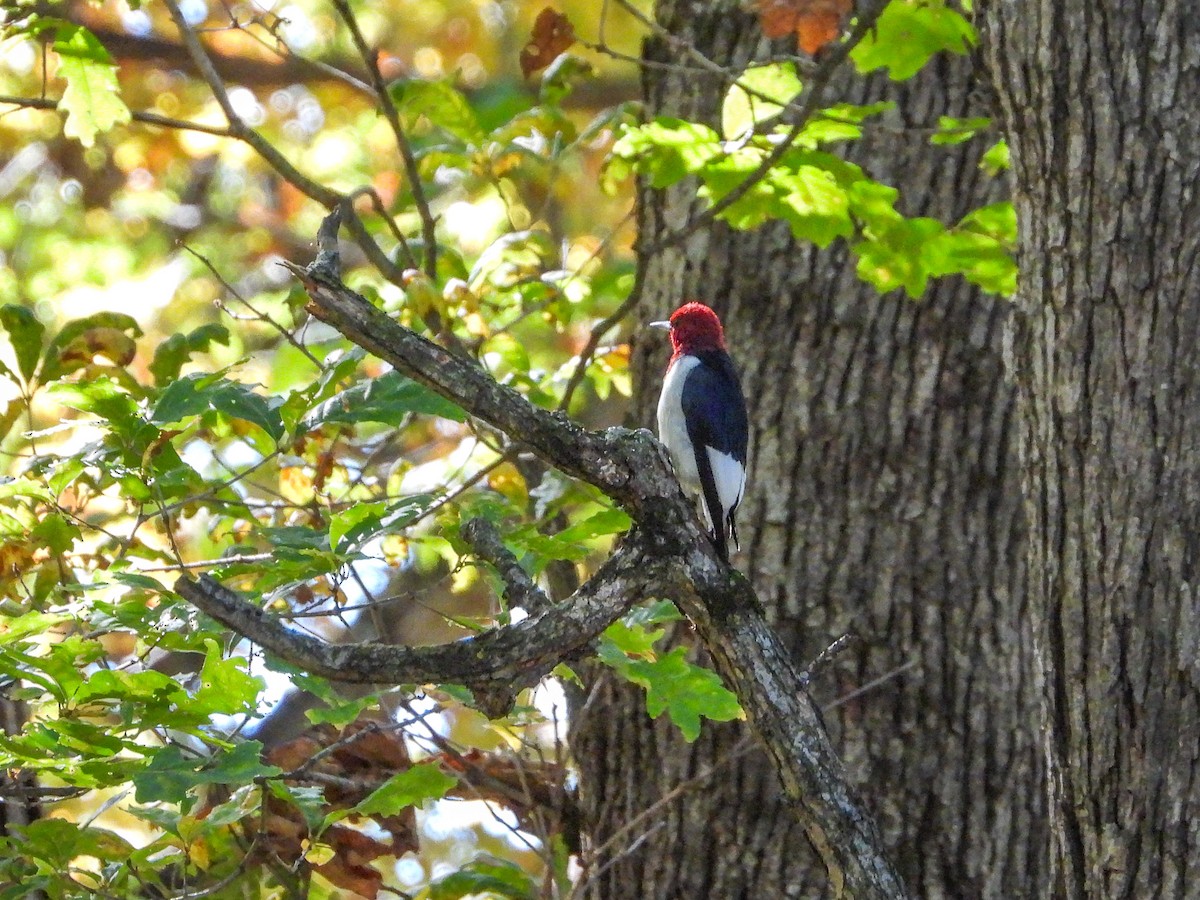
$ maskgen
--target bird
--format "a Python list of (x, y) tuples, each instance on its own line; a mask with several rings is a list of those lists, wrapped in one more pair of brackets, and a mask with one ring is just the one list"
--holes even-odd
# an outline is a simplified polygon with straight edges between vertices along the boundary
[(713, 310), (700, 302), (687, 302), (674, 311), (668, 320), (649, 323), (651, 327), (669, 330), (673, 351), (666, 372), (657, 410), (659, 440), (667, 447), (680, 484), (690, 496), (698, 498), (719, 558), (729, 563), (728, 539), (738, 546), (735, 515), (746, 486), (749, 433), (747, 409), (737, 370), (727, 350), (722, 323)]

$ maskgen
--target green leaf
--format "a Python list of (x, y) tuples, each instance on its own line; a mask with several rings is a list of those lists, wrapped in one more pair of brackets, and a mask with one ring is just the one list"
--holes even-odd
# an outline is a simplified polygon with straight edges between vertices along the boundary
[(185, 335), (181, 333), (173, 334), (158, 346), (149, 368), (157, 384), (161, 386), (178, 377), (181, 369), (193, 353), (206, 352), (212, 344), (228, 345), (230, 338), (229, 330), (224, 326), (216, 323), (209, 323), (198, 328)]
[(409, 807), (444, 797), (447, 792), (459, 782), (457, 778), (442, 771), (435, 763), (424, 763), (415, 765), (391, 777), (355, 807), (352, 812), (366, 816), (375, 815), (392, 816)]
[(151, 421), (160, 426), (175, 424), (210, 411), (215, 411), (258, 426), (277, 442), (284, 434), (282, 419), (277, 409), (264, 397), (247, 385), (212, 374), (192, 374), (174, 381), (163, 391), (153, 409)]
[(312, 410), (303, 420), (303, 428), (310, 431), (324, 424), (354, 424), (372, 422), (395, 426), (400, 425), (409, 413), (435, 415), (455, 421), (465, 421), (466, 416), (461, 408), (398, 372), (392, 371), (377, 378), (366, 380), (332, 397)]
[(475, 896), (502, 898), (506, 900), (534, 900), (541, 895), (537, 885), (528, 874), (513, 863), (488, 857), (474, 860), (457, 871), (434, 881), (429, 887), (427, 894), (428, 900), (459, 900), (464, 897)]
[(953, 145), (965, 142), (977, 135), (980, 131), (989, 128), (993, 121), (986, 117), (964, 118), (957, 118), (945, 116), (940, 116), (938, 122), (938, 131), (931, 136), (930, 143), (936, 145)]
[[(257, 785), (250, 784), (242, 786), (233, 792), (229, 800), (214, 807), (203, 820), (206, 830), (216, 828), (224, 827), (244, 819), (248, 816), (258, 812), (261, 807), (261, 792)], [(281, 783), (273, 781), (269, 783), (273, 785)]]
[(249, 783), (258, 778), (271, 778), (284, 773), (280, 767), (263, 763), (261, 757), (263, 746), (260, 741), (244, 741), (235, 745), (231, 750), (217, 754), (206, 768), (205, 773), (210, 783), (228, 784), (238, 786)]
[(802, 166), (790, 173), (774, 172), (771, 180), (781, 191), (781, 213), (798, 239), (809, 240), (824, 248), (837, 237), (848, 237), (854, 233), (854, 226), (849, 214), (849, 201), (845, 191), (831, 172), (812, 166)]
[(122, 357), (132, 358), (133, 340), (143, 334), (136, 320), (124, 313), (102, 312), (66, 323), (48, 345), (39, 379), (43, 383), (49, 383), (88, 364), (97, 353), (103, 353), (119, 365), (118, 359)]
[(296, 807), (301, 813), (311, 833), (319, 833), (328, 804), (324, 796), (324, 788), (319, 786), (290, 786), (280, 780), (273, 779), (267, 782), (268, 788), (273, 795)]
[(393, 83), (388, 89), (405, 125), (411, 127), (423, 116), (431, 124), (469, 143), (478, 143), (485, 135), (466, 97), (447, 80), (411, 80)]
[(35, 481), (25, 478), (17, 478), (9, 476), (0, 476), (0, 501), (20, 497), (25, 497), (54, 503), (54, 497), (45, 486)]
[(949, 231), (926, 252), (933, 275), (961, 274), (968, 280), (991, 292), (1006, 296), (1015, 293), (1017, 282), (1017, 266), (1011, 252), (1012, 239), (961, 226)]
[(100, 41), (84, 27), (75, 25), (64, 25), (59, 28), (53, 47), (59, 58), (59, 72), (68, 84), (57, 107), (67, 114), (64, 130), (65, 136), (76, 137), (84, 147), (92, 147), (97, 133), (106, 131), (115, 125), (130, 121), (130, 111), (120, 98), (115, 65)]
[(859, 72), (864, 74), (882, 68), (889, 68), (889, 78), (896, 81), (906, 80), (916, 74), (935, 53), (946, 51), (963, 55), (978, 41), (975, 29), (962, 15), (937, 0), (892, 0), (883, 11), (875, 26), (850, 54)]
[(124, 386), (106, 375), (76, 382), (54, 382), (47, 392), (63, 405), (80, 411), (93, 413), (105, 420), (114, 432), (133, 446), (135, 437), (146, 425), (139, 413), (137, 405)]
[(795, 71), (795, 67), (789, 63), (775, 63), (770, 65), (750, 67), (743, 71), (736, 82), (727, 92), (722, 105), (722, 132), (727, 139), (733, 139), (751, 130), (760, 123), (778, 115), (785, 105), (798, 95), (802, 88), (802, 83)]
[(620, 661), (601, 658), (612, 666), (628, 680), (647, 689), (647, 712), (653, 719), (666, 712), (679, 729), (687, 741), (692, 742), (699, 736), (701, 717), (719, 721), (729, 721), (740, 717), (742, 712), (736, 696), (725, 687), (716, 673), (688, 662), (685, 647), (676, 647), (669, 654), (656, 660), (629, 659), (623, 656)]
[(146, 767), (134, 775), (132, 779), (136, 789), (135, 798), (140, 803), (159, 802), (182, 803), (186, 798), (188, 790), (204, 781), (202, 777), (197, 777), (197, 765), (193, 759), (185, 756), (177, 746), (167, 746), (154, 753)]
[(925, 292), (929, 277), (938, 273), (931, 268), (933, 244), (946, 233), (945, 226), (937, 220), (922, 217), (909, 219), (898, 217), (893, 221), (866, 229), (866, 239), (853, 247), (859, 258), (857, 270), (859, 276), (882, 292), (902, 287), (914, 300)]
[(378, 695), (373, 694), (367, 696), (338, 703), (331, 703), (326, 707), (320, 707), (307, 710), (305, 714), (307, 719), (315, 725), (322, 724), (328, 724), (340, 729), (355, 721), (363, 711), (376, 705), (379, 701)]
[(158, 802), (183, 803), (192, 788), (206, 784), (227, 784), (240, 786), (260, 777), (272, 777), (282, 774), (282, 769), (261, 763), (262, 744), (257, 741), (246, 741), (236, 745), (232, 750), (218, 753), (206, 761), (185, 755), (177, 746), (169, 745), (153, 753), (147, 766), (131, 777), (136, 789), (135, 798), (139, 803)]
[(42, 351), (42, 344), (45, 328), (32, 311), (20, 306), (10, 304), (0, 307), (0, 324), (7, 333), (18, 363), (18, 370), (27, 382), (32, 378)]
[(1010, 246), (1015, 248), (1017, 237), (1017, 221), (1015, 209), (1011, 201), (1003, 201), (979, 208), (966, 215), (958, 224), (957, 229), (968, 229), (989, 236)]
[(214, 639), (205, 639), (206, 654), (200, 675), (200, 686), (189, 705), (189, 711), (199, 715), (222, 714), (253, 714), (257, 707), (259, 695), (264, 684), (261, 678), (249, 675), (246, 669), (246, 660), (239, 657), (223, 657), (220, 645)]
[(741, 709), (736, 697), (724, 687), (716, 673), (691, 663), (686, 658), (686, 648), (678, 647), (658, 658), (654, 646), (665, 634), (665, 629), (651, 629), (646, 627), (682, 619), (680, 613), (670, 601), (660, 600), (632, 610), (608, 628), (601, 637), (598, 648), (598, 658), (628, 680), (647, 689), (647, 712), (656, 719), (665, 710), (690, 743), (699, 735), (701, 717), (724, 721), (740, 717)]
[(26, 637), (45, 633), (51, 629), (67, 621), (71, 621), (73, 617), (64, 613), (57, 613), (53, 614), (33, 611), (14, 618), (0, 617), (0, 645), (9, 644)]
[[(666, 117), (659, 117), (648, 123), (636, 127), (625, 126), (622, 134), (611, 149), (609, 167), (613, 170), (605, 174), (605, 180), (621, 179), (632, 170), (648, 176), (653, 187), (660, 188), (667, 187), (700, 170), (724, 153), (717, 135), (712, 129), (704, 125)], [(630, 165), (621, 166), (618, 161), (624, 161)]]
[(1000, 140), (983, 155), (980, 165), (987, 173), (994, 176), (1010, 168), (1010, 153), (1006, 140)]
[(431, 506), (435, 499), (431, 494), (419, 494), (392, 503), (380, 502), (359, 503), (333, 515), (330, 520), (329, 531), (329, 541), (331, 549), (341, 552), (354, 548), (379, 535), (392, 533), (405, 527), (418, 518)]
[(629, 515), (619, 508), (613, 507), (598, 512), (584, 520), (568, 527), (554, 535), (555, 539), (571, 543), (580, 543), (597, 537), (626, 532), (632, 523)]
[(21, 828), (21, 853), (41, 861), (62, 872), (68, 871), (77, 857), (85, 855), (101, 858), (116, 855), (126, 856), (134, 849), (126, 840), (107, 830), (93, 826), (82, 826), (58, 817), (42, 817)]
[(80, 528), (74, 523), (61, 514), (55, 513), (45, 515), (32, 530), (30, 534), (31, 539), (56, 554), (66, 553), (70, 551), (75, 541), (81, 538)]
[(683, 620), (683, 616), (671, 600), (660, 599), (634, 607), (622, 617), (621, 621), (631, 626), (645, 626)]
[[(578, 82), (593, 76), (595, 71), (592, 65), (585, 60), (571, 53), (560, 53), (546, 69), (542, 76), (539, 91), (539, 101), (549, 106), (558, 106), (571, 92)], [(563, 123), (569, 126), (569, 119)]]
[(602, 660), (616, 668), (626, 664), (618, 656), (654, 658), (654, 646), (665, 634), (665, 629), (648, 629), (642, 625), (619, 620), (608, 627), (603, 633), (598, 652)]

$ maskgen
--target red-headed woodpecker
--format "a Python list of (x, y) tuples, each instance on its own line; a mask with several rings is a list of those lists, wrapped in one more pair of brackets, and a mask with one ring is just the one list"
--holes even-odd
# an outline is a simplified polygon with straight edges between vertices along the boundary
[(728, 563), (728, 537), (738, 544), (734, 517), (745, 489), (748, 439), (748, 423), (746, 406), (737, 371), (726, 349), (722, 325), (716, 314), (704, 304), (690, 301), (675, 311), (668, 321), (652, 322), (650, 326), (670, 330), (673, 352), (666, 373), (657, 413), (659, 437), (671, 453), (676, 475), (687, 493), (702, 498), (701, 506), (719, 556)]

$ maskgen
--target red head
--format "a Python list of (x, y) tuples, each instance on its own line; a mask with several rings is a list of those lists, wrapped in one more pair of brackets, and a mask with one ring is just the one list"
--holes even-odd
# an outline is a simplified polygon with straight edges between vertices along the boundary
[(708, 350), (722, 350), (726, 347), (722, 326), (718, 317), (709, 307), (697, 302), (689, 302), (678, 308), (667, 322), (653, 322), (651, 326), (670, 329), (673, 351), (673, 358), (682, 354), (702, 352)]

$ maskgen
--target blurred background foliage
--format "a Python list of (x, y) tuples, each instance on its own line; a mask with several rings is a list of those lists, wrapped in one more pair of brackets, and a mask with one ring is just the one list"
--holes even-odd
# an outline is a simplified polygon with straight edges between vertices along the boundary
[[(0, 94), (22, 102), (0, 105), (0, 301), (9, 344), (0, 355), (4, 479), (0, 483), (0, 684), (24, 721), (0, 743), (0, 764), (35, 774), (59, 802), (40, 804), (0, 853), (2, 896), (166, 896), (207, 888), (208, 896), (291, 895), (375, 894), (382, 886), (444, 898), (483, 890), (518, 897), (566, 886), (567, 847), (549, 813), (563, 796), (562, 689), (524, 696), (510, 717), (489, 723), (455, 687), (405, 686), (381, 697), (345, 695), (309, 675), (276, 672), (169, 592), (180, 571), (208, 571), (330, 641), (372, 639), (427, 645), (471, 633), (498, 615), (494, 575), (475, 566), (456, 530), (465, 514), (503, 522), (506, 542), (532, 571), (561, 566), (568, 581), (583, 572), (627, 521), (591, 492), (538, 469), (507, 444), (305, 316), (303, 293), (277, 260), (310, 261), (324, 208), (226, 129), (225, 115), (195, 66), (164, 3), (6, 3)], [(431, 321), (502, 380), (595, 426), (621, 421), (629, 384), (621, 327), (591, 330), (625, 302), (633, 283), (631, 186), (601, 192), (600, 165), (638, 91), (634, 65), (585, 48), (526, 79), (519, 63), (541, 5), (487, 0), (355, 2), (349, 6), (371, 54), (364, 60), (343, 17), (325, 0), (251, 4), (182, 0), (177, 11), (200, 37), (238, 115), (313, 183), (349, 196), (389, 268), (345, 242), (345, 281), (420, 330)], [(394, 134), (371, 89), (370, 60), (388, 84), (436, 221), (436, 267)], [(625, 12), (609, 10), (604, 41), (636, 56), (642, 32)], [(388, 776), (426, 773), (425, 758), (442, 763), (439, 773), (360, 806)], [(560, 3), (581, 35), (601, 40), (597, 4)], [(334, 743), (307, 782), (272, 780)], [(361, 790), (335, 797), (337, 780), (354, 780)], [(577, 385), (570, 381), (586, 348), (590, 361)]]

